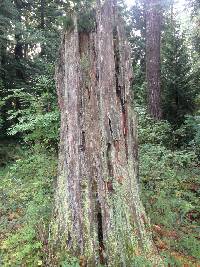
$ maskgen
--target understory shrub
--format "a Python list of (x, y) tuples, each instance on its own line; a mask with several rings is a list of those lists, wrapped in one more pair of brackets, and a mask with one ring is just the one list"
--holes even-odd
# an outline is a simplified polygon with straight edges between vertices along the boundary
[(57, 104), (56, 91), (55, 87), (55, 83), (51, 76), (46, 75), (42, 75), (35, 79), (34, 86), (31, 91), (26, 88), (22, 88), (10, 89), (8, 95), (4, 99), (4, 104), (12, 102), (12, 109), (7, 111), (7, 120), (10, 126), (7, 131), (7, 135), (20, 137), (23, 141), (30, 145), (39, 143), (48, 148), (50, 147), (57, 148), (59, 133), (59, 116), (60, 116)]
[(46, 151), (40, 150), (42, 149), (34, 146), (29, 152), (25, 151), (23, 156), (15, 162), (6, 167), (6, 169), (1, 169), (0, 200), (0, 252), (1, 250), (0, 257), (1, 266), (13, 266), (29, 266), (31, 267), (40, 266), (44, 264), (46, 252), (45, 250), (48, 243), (48, 226), (52, 209), (53, 189), (53, 181), (56, 176), (57, 164), (56, 157), (51, 150), (51, 154)]
[[(200, 174), (198, 158), (195, 149), (193, 150), (185, 144), (182, 150), (178, 149), (175, 145), (177, 141), (171, 136), (177, 136), (173, 132), (168, 122), (163, 121), (155, 122), (149, 118), (144, 109), (138, 109), (139, 123), (139, 148), (140, 170), (140, 177), (142, 184), (142, 196), (145, 207), (149, 217), (150, 216), (155, 242), (161, 251), (169, 251), (165, 256), (170, 261), (174, 261), (172, 266), (178, 266), (177, 259), (170, 256), (171, 251), (176, 251), (183, 255), (190, 257), (194, 260), (200, 261), (200, 244), (199, 239), (200, 223), (200, 203), (199, 199), (200, 187)], [(191, 261), (191, 266), (193, 266)]]

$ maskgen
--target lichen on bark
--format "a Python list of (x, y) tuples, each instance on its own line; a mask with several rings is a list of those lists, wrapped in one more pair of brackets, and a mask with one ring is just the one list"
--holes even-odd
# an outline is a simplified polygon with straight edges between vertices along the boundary
[(131, 107), (130, 87), (132, 78), (132, 71), (130, 59), (130, 49), (124, 32), (123, 23), (118, 14), (117, 8), (112, 1), (107, 0), (103, 3), (97, 2), (95, 20), (96, 27), (89, 32), (78, 31), (77, 20), (74, 14), (73, 29), (64, 33), (60, 51), (59, 59), (56, 70), (56, 80), (59, 106), (61, 111), (61, 121), (59, 159), (59, 169), (55, 199), (55, 224), (57, 229), (55, 233), (57, 241), (63, 244), (63, 248), (73, 256), (84, 258), (86, 266), (96, 266), (100, 264), (108, 266), (134, 266), (134, 260), (139, 251), (146, 256), (153, 256), (155, 261), (159, 261), (151, 239), (150, 231), (144, 226), (148, 223), (139, 195), (137, 172), (137, 140), (135, 115)]

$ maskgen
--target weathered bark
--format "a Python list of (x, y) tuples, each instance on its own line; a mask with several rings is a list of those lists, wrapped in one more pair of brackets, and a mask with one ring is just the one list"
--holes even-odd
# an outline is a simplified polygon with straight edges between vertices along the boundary
[(160, 0), (146, 0), (146, 74), (147, 80), (148, 100), (149, 112), (152, 118), (157, 119), (161, 119), (162, 115), (161, 106), (161, 88), (160, 75), (161, 71), (160, 66), (160, 43), (161, 27)]
[(89, 33), (78, 32), (76, 18), (74, 18), (74, 26), (64, 33), (56, 73), (56, 78), (58, 97), (61, 115), (59, 166), (59, 174), (57, 182), (55, 215), (56, 219), (56, 234), (59, 241), (70, 254), (77, 256), (82, 255), (81, 259), (89, 266), (96, 266), (100, 263), (109, 266), (134, 266), (134, 257), (140, 250), (145, 253), (150, 254), (155, 252), (151, 240), (150, 233), (145, 229), (146, 217), (140, 200), (137, 179), (137, 144), (135, 116), (130, 106), (130, 96), (129, 89), (132, 77), (130, 58), (130, 52), (122, 24), (111, 1), (106, 1), (101, 7), (98, 3), (95, 30)]

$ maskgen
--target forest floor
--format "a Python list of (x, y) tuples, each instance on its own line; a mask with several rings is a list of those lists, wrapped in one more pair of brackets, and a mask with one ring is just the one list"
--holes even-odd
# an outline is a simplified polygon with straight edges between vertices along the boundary
[[(46, 231), (51, 207), (53, 181), (56, 176), (57, 161), (56, 156), (52, 156), (45, 151), (39, 149), (27, 151), (27, 150), (14, 143), (5, 144), (1, 146), (0, 155), (0, 175), (1, 179), (0, 190), (0, 264), (2, 267), (13, 266), (44, 266), (42, 259), (44, 255), (46, 247)], [(198, 207), (198, 198), (200, 186), (200, 171), (198, 166), (191, 168), (184, 170), (185, 177), (181, 185), (173, 194), (169, 193), (169, 185), (162, 187), (159, 185), (161, 191), (155, 190), (144, 191), (144, 199), (150, 203), (146, 206), (147, 212), (151, 220), (153, 237), (156, 246), (161, 255), (167, 260), (166, 266), (171, 267), (175, 266), (190, 267), (200, 267), (200, 211)], [(39, 227), (38, 221), (44, 223), (44, 228)], [(174, 193), (177, 199), (173, 198)], [(184, 195), (184, 198), (178, 198)], [(4, 260), (5, 264), (1, 265)], [(179, 175), (183, 175), (182, 171)], [(187, 178), (189, 174), (191, 178)], [(169, 197), (168, 201), (165, 199)]]

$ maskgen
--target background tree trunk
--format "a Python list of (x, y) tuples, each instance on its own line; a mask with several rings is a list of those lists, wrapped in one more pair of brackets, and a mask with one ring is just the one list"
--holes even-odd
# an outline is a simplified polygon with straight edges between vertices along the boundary
[(143, 207), (140, 200), (137, 179), (137, 144), (135, 116), (131, 108), (129, 89), (132, 76), (129, 47), (124, 32), (121, 21), (111, 1), (107, 1), (101, 6), (97, 7), (95, 29), (91, 32), (78, 32), (76, 18), (74, 18), (74, 26), (64, 33), (56, 73), (56, 80), (59, 104), (61, 111), (60, 148), (59, 161), (59, 174), (57, 182), (56, 201), (56, 209), (55, 213), (57, 230), (56, 235), (60, 242), (71, 255), (80, 256), (88, 266), (95, 266), (99, 263), (111, 266), (135, 266), (135, 257), (139, 252), (148, 254), (155, 253), (151, 240), (150, 233), (146, 231), (144, 224), (148, 224)]
[(161, 108), (161, 91), (160, 86), (161, 88), (160, 75), (161, 71), (160, 62), (160, 46), (161, 24), (161, 13), (160, 0), (146, 0), (146, 72), (147, 82), (148, 98), (149, 112), (152, 118), (156, 119), (160, 119), (162, 115)]
[(43, 29), (45, 28), (45, 3), (46, 5), (45, 0), (41, 0), (40, 3), (41, 8), (40, 13), (41, 23), (40, 24), (40, 28)]
[[(24, 76), (21, 64), (21, 61), (24, 55), (23, 54), (23, 49), (22, 36), (21, 29), (18, 29), (18, 31), (15, 35), (15, 39), (16, 43), (14, 50), (14, 52), (16, 63), (16, 78), (19, 80), (23, 80)], [(22, 21), (22, 16), (21, 11), (22, 5), (21, 1), (14, 0), (16, 1), (14, 1), (16, 9), (18, 13), (17, 16), (17, 20), (20, 25)], [(21, 28), (21, 25), (20, 26)]]

